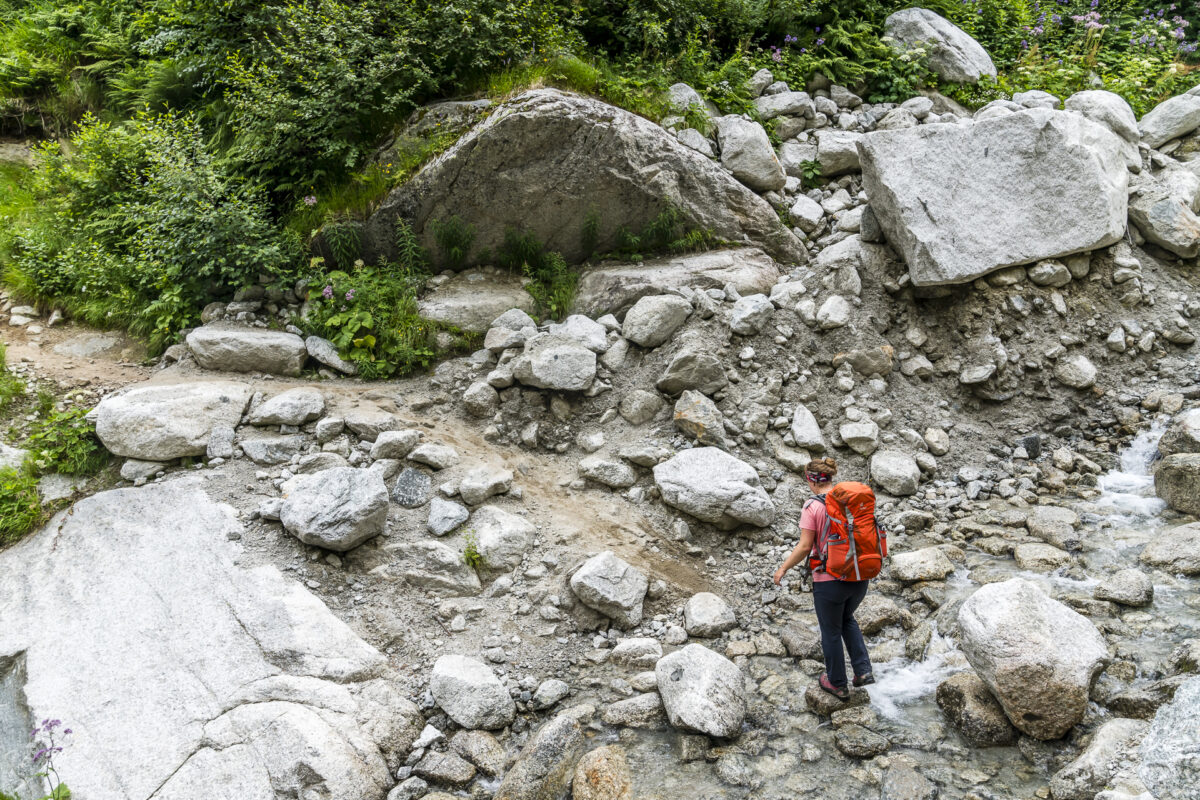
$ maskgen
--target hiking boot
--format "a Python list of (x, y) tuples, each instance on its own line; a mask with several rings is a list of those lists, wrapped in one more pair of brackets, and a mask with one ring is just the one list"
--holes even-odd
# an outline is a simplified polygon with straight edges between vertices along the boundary
[(860, 687), (876, 683), (872, 673), (868, 673), (861, 676), (855, 676), (852, 682), (854, 687)]
[(822, 673), (819, 678), (819, 687), (823, 690), (843, 701), (847, 701), (850, 696), (850, 692), (848, 688), (844, 687), (838, 687), (832, 684), (826, 673)]

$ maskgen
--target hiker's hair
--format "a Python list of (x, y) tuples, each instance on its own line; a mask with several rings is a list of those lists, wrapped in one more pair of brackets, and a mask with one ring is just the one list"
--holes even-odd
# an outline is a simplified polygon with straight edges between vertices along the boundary
[(812, 460), (806, 465), (804, 470), (807, 477), (815, 482), (822, 483), (829, 481), (837, 474), (838, 468), (836, 462), (831, 457), (824, 457), (824, 458)]

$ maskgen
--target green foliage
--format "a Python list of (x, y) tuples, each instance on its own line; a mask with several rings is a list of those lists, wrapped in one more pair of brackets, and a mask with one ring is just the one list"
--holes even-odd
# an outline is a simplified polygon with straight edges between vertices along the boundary
[(498, 252), (498, 263), (510, 271), (522, 274), (531, 279), (526, 288), (537, 303), (539, 312), (544, 316), (560, 319), (566, 315), (573, 301), (578, 281), (578, 273), (570, 268), (560, 253), (547, 251), (535, 234), (510, 228), (505, 233), (505, 238)]
[(581, 233), (581, 247), (585, 261), (595, 254), (599, 239), (600, 214), (593, 206), (585, 216)]
[(478, 550), (478, 539), (473, 531), (464, 534), (464, 545), (463, 558), (465, 563), (474, 570), (478, 570), (484, 566), (484, 559), (482, 555)]
[(14, 399), (23, 394), (25, 390), (25, 383), (7, 368), (6, 359), (6, 346), (0, 341), (0, 414), (8, 410)]
[(30, 468), (0, 468), (0, 544), (8, 544), (17, 540), (35, 527), (42, 517), (41, 503), (37, 485), (37, 476)]
[(361, 226), (348, 220), (339, 219), (325, 225), (321, 230), (322, 234), (332, 256), (334, 265), (344, 268), (348, 268), (361, 256), (362, 242)]
[(93, 475), (104, 467), (108, 460), (108, 452), (95, 436), (94, 426), (85, 419), (86, 409), (71, 407), (62, 411), (54, 412), (36, 421), (25, 444), (33, 466), (39, 474), (59, 473), (67, 475)]
[(637, 234), (625, 228), (618, 232), (618, 245), (612, 256), (626, 260), (641, 261), (646, 256), (667, 252), (676, 254), (709, 249), (719, 243), (716, 237), (709, 231), (702, 229), (690, 229), (684, 223), (683, 215), (676, 207), (668, 205)]
[(456, 215), (444, 220), (432, 220), (430, 223), (443, 267), (455, 271), (460, 271), (470, 256), (475, 234), (474, 228)]
[(823, 182), (823, 177), (822, 168), (820, 162), (816, 160), (806, 160), (801, 162), (800, 166), (801, 170), (801, 179), (803, 188), (808, 189), (819, 187)]
[(101, 325), (123, 324), (161, 349), (182, 328), (194, 322), (207, 300), (227, 295), (262, 274), (280, 274), (295, 257), (297, 243), (273, 227), (264, 200), (217, 164), (195, 119), (186, 116), (140, 114), (125, 124), (112, 124), (87, 115), (72, 137), (70, 151), (53, 142), (39, 149), (34, 188), (43, 215), (13, 235), (7, 280), (24, 293), (37, 298), (56, 299), (85, 321)]

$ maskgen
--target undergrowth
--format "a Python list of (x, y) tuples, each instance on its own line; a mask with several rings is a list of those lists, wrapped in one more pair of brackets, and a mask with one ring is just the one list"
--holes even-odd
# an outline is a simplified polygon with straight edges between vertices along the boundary
[(6, 346), (0, 341), (0, 414), (6, 412), (13, 404), (15, 400), (23, 395), (25, 391), (25, 383), (8, 369), (6, 359)]

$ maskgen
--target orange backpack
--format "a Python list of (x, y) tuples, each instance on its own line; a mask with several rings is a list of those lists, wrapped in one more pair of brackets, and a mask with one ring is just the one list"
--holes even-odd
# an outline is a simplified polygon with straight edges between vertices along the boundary
[(824, 504), (826, 508), (827, 520), (823, 530), (818, 532), (818, 537), (810, 557), (810, 568), (823, 571), (839, 580), (850, 581), (868, 580), (879, 575), (887, 551), (886, 532), (875, 519), (875, 495), (869, 486), (856, 482), (837, 483), (827, 494), (817, 496), (815, 500)]

